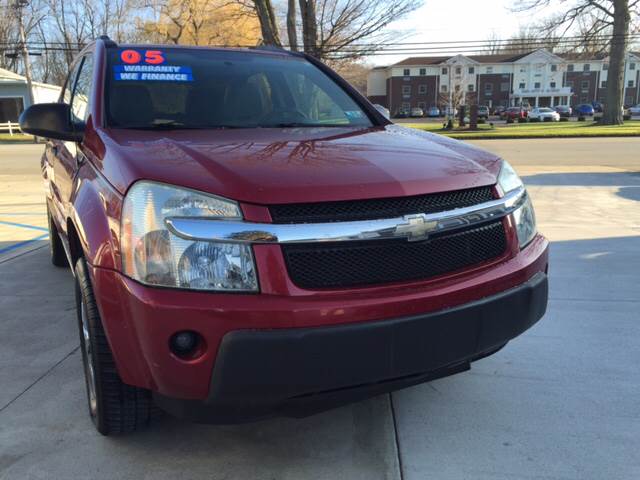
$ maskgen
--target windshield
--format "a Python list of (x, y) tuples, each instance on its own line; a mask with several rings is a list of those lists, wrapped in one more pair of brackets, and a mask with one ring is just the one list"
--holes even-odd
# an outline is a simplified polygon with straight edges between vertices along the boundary
[(553, 111), (549, 108), (540, 108), (539, 111), (541, 113), (546, 113), (551, 112)]
[(284, 55), (270, 55), (258, 53), (177, 48), (149, 49), (137, 48), (133, 49), (113, 49), (108, 52), (108, 71), (106, 87), (107, 118), (110, 126), (122, 128), (176, 129), (185, 128), (259, 128), (356, 126), (367, 127), (372, 125), (367, 115), (345, 91), (315, 66), (302, 58)]

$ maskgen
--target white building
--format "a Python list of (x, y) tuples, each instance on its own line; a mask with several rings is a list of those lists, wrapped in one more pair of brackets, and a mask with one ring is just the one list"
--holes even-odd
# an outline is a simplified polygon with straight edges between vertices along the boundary
[[(13, 122), (17, 122), (20, 114), (23, 110), (29, 106), (29, 97), (26, 78), (20, 75), (5, 69), (0, 68), (0, 123)], [(45, 103), (58, 101), (62, 87), (43, 83), (33, 82), (34, 103)]]
[[(540, 49), (521, 54), (473, 55), (459, 55), (448, 57), (411, 57), (390, 66), (374, 68), (369, 74), (366, 94), (372, 102), (383, 105), (395, 113), (400, 109), (442, 107), (450, 102), (454, 94), (459, 99), (453, 103), (469, 105), (508, 106), (523, 104), (533, 106), (575, 105), (580, 103), (605, 102), (608, 65), (608, 58), (582, 58), (570, 55), (557, 55), (544, 49)], [(631, 52), (626, 56), (624, 105), (634, 105), (640, 103), (640, 52)]]

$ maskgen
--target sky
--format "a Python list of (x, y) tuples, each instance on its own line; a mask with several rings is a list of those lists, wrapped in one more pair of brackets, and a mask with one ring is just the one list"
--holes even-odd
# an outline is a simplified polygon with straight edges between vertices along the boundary
[[(433, 42), (486, 40), (493, 33), (500, 39), (506, 39), (519, 31), (521, 27), (526, 27), (534, 16), (531, 12), (523, 13), (515, 13), (509, 9), (514, 5), (514, 0), (425, 0), (424, 5), (418, 10), (412, 13), (405, 19), (392, 23), (389, 28), (396, 31), (403, 32), (412, 31), (411, 35), (404, 38), (401, 42)], [(403, 54), (398, 56), (394, 55), (378, 55), (370, 57), (369, 61), (375, 65), (386, 65), (398, 62), (409, 55)], [(539, 19), (551, 12), (542, 11)]]

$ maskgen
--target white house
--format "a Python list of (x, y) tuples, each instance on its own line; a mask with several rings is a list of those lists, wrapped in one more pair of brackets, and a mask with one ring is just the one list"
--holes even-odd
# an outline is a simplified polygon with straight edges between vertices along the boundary
[[(25, 77), (5, 69), (0, 68), (0, 124), (8, 122), (17, 122), (19, 116), (25, 108), (29, 107), (29, 96), (27, 86), (27, 82)], [(56, 102), (60, 95), (61, 87), (53, 85), (37, 82), (33, 82), (34, 103), (41, 103)]]

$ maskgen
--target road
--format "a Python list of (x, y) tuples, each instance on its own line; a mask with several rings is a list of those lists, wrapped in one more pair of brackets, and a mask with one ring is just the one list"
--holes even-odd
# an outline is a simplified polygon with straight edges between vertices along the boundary
[(615, 139), (495, 140), (473, 142), (510, 160), (524, 178), (536, 206), (539, 228), (551, 239), (550, 298), (548, 314), (536, 326), (495, 355), (474, 364), (472, 371), (301, 420), (275, 419), (247, 425), (222, 427), (190, 424), (164, 417), (147, 430), (128, 437), (104, 438), (94, 432), (87, 414), (70, 273), (50, 266), (42, 239), (2, 252), (3, 248), (41, 236), (41, 231), (24, 227), (45, 225), (38, 157), (42, 147), (6, 145), (0, 147), (0, 282), (0, 479), (132, 478), (149, 479), (399, 479), (404, 480), (445, 479), (640, 479), (640, 321), (640, 142), (639, 138)]

